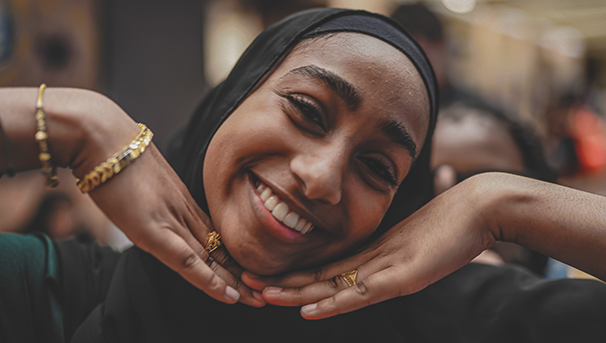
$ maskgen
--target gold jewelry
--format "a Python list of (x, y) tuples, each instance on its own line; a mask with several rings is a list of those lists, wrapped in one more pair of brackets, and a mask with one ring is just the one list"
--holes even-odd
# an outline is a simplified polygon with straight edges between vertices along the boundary
[(207, 243), (205, 248), (209, 254), (215, 250), (221, 245), (220, 236), (216, 231), (213, 231), (208, 233)]
[(141, 130), (134, 140), (112, 156), (95, 168), (81, 179), (76, 180), (78, 188), (84, 193), (90, 192), (98, 187), (117, 174), (141, 155), (149, 145), (153, 137), (153, 133), (143, 123), (137, 123)]
[(37, 131), (35, 135), (35, 138), (38, 143), (40, 152), (38, 157), (42, 164), (42, 171), (47, 181), (47, 185), (51, 187), (55, 187), (59, 184), (56, 172), (56, 168), (52, 165), (48, 142), (47, 141), (48, 136), (46, 129), (45, 114), (43, 108), (43, 93), (46, 87), (46, 84), (40, 84), (36, 106), (36, 111)]
[(356, 285), (357, 281), (356, 282), (358, 271), (357, 269), (356, 269), (349, 272), (347, 272), (340, 274), (340, 275), (348, 285), (350, 287)]

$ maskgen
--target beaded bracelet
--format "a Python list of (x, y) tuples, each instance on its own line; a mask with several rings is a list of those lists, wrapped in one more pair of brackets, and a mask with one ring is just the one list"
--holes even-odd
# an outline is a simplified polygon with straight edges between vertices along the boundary
[(117, 174), (128, 165), (140, 156), (151, 142), (153, 135), (152, 131), (143, 124), (139, 122), (140, 131), (134, 140), (112, 156), (95, 168), (81, 179), (77, 179), (77, 185), (83, 194), (95, 189)]
[(47, 181), (47, 185), (51, 187), (55, 187), (59, 184), (56, 172), (56, 168), (52, 165), (48, 142), (47, 141), (48, 136), (46, 129), (45, 114), (43, 108), (43, 93), (46, 87), (46, 84), (40, 84), (36, 106), (36, 111), (37, 131), (35, 135), (35, 138), (38, 143), (40, 152), (39, 159), (42, 164), (42, 171)]

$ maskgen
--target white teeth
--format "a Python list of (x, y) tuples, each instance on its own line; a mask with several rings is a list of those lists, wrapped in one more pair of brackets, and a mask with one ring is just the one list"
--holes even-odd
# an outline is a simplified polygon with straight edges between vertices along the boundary
[(271, 211), (275, 208), (279, 201), (277, 197), (275, 196), (270, 196), (264, 203), (266, 208)]
[(283, 221), (283, 223), (287, 226), (291, 228), (295, 228), (299, 220), (299, 217), (297, 213), (291, 212), (292, 213), (288, 213)]
[(271, 190), (269, 188), (265, 188), (260, 195), (260, 197), (264, 202), (269, 198), (271, 194)]
[(295, 212), (289, 212), (289, 208), (287, 204), (280, 201), (278, 197), (273, 194), (270, 188), (260, 182), (256, 190), (260, 195), (261, 200), (263, 201), (266, 208), (271, 212), (274, 217), (280, 221), (286, 226), (291, 228), (303, 234), (309, 233), (313, 228), (313, 224), (302, 218)]
[(309, 222), (308, 222), (301, 231), (302, 234), (306, 234), (312, 230), (313, 226), (313, 224)]
[(287, 205), (281, 202), (273, 209), (272, 213), (275, 218), (283, 222), (285, 218), (288, 213), (289, 209)]
[(294, 228), (297, 231), (301, 232), (301, 231), (304, 227), (307, 222), (304, 218), (299, 219), (299, 220)]
[(267, 187), (263, 184), (259, 184), (259, 186), (257, 188), (258, 193), (261, 194), (262, 194), (262, 193), (266, 188)]

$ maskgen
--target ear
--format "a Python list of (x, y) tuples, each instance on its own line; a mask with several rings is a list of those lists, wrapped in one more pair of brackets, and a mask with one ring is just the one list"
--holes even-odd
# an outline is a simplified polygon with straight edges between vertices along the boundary
[(452, 166), (447, 164), (444, 164), (437, 167), (435, 171), (434, 182), (435, 191), (437, 195), (447, 190), (455, 185), (457, 176), (455, 170)]

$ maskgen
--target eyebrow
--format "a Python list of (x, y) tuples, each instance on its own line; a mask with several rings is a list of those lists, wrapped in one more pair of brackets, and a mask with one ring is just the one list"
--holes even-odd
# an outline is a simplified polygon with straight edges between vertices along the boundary
[(285, 75), (280, 78), (282, 79), (292, 75), (300, 75), (320, 81), (330, 88), (337, 96), (343, 100), (350, 111), (355, 111), (359, 106), (362, 100), (360, 93), (356, 87), (348, 81), (336, 74), (332, 72), (315, 65), (308, 65), (291, 70)]
[(393, 142), (402, 146), (407, 150), (408, 150), (414, 160), (416, 158), (417, 150), (417, 146), (413, 140), (405, 127), (399, 122), (395, 120), (383, 120), (379, 125), (379, 130), (385, 135)]

